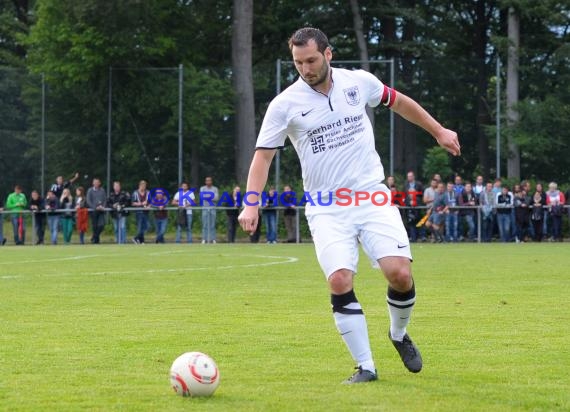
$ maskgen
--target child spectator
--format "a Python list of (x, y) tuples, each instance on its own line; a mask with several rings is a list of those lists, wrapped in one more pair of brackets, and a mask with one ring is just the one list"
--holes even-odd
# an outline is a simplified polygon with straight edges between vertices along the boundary
[(88, 227), (88, 210), (86, 206), (85, 191), (83, 187), (78, 187), (76, 190), (75, 206), (76, 214), (76, 226), (79, 236), (80, 244), (85, 244), (84, 237)]

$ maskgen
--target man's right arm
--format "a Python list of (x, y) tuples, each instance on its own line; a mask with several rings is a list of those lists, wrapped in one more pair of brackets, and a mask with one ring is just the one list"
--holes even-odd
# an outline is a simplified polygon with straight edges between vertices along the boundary
[(407, 120), (421, 127), (429, 133), (435, 138), (439, 145), (455, 156), (459, 156), (461, 153), (460, 146), (456, 132), (445, 128), (438, 122), (421, 106), (414, 100), (402, 93), (397, 93), (392, 104), (390, 105), (392, 110)]
[(269, 170), (272, 161), (277, 149), (259, 149), (255, 151), (248, 175), (247, 188), (243, 200), (245, 206), (238, 219), (238, 220), (244, 231), (250, 232), (254, 232), (257, 226), (259, 217), (258, 212), (261, 193), (266, 184)]

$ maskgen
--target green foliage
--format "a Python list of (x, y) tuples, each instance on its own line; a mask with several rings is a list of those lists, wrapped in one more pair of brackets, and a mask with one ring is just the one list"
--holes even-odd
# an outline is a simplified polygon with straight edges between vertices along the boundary
[(424, 159), (422, 167), (423, 171), (423, 175), (426, 182), (429, 182), (434, 174), (440, 174), (443, 179), (449, 178), (453, 173), (453, 171), (451, 167), (450, 156), (443, 148), (436, 146), (427, 150)]

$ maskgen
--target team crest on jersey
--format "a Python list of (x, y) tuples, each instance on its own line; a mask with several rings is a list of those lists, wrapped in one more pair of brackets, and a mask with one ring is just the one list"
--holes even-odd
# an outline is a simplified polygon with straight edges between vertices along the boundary
[(360, 95), (359, 91), (358, 86), (354, 86), (343, 90), (346, 100), (349, 105), (355, 106), (359, 104), (360, 102)]

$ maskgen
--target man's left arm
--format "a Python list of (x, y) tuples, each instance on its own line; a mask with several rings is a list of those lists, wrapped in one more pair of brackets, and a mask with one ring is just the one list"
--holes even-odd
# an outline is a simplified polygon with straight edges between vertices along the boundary
[(457, 133), (451, 130), (445, 128), (438, 122), (422, 107), (415, 101), (409, 97), (403, 94), (398, 92), (395, 96), (391, 109), (398, 114), (407, 120), (421, 127), (429, 133), (435, 138), (439, 145), (455, 156), (459, 156), (461, 153)]

